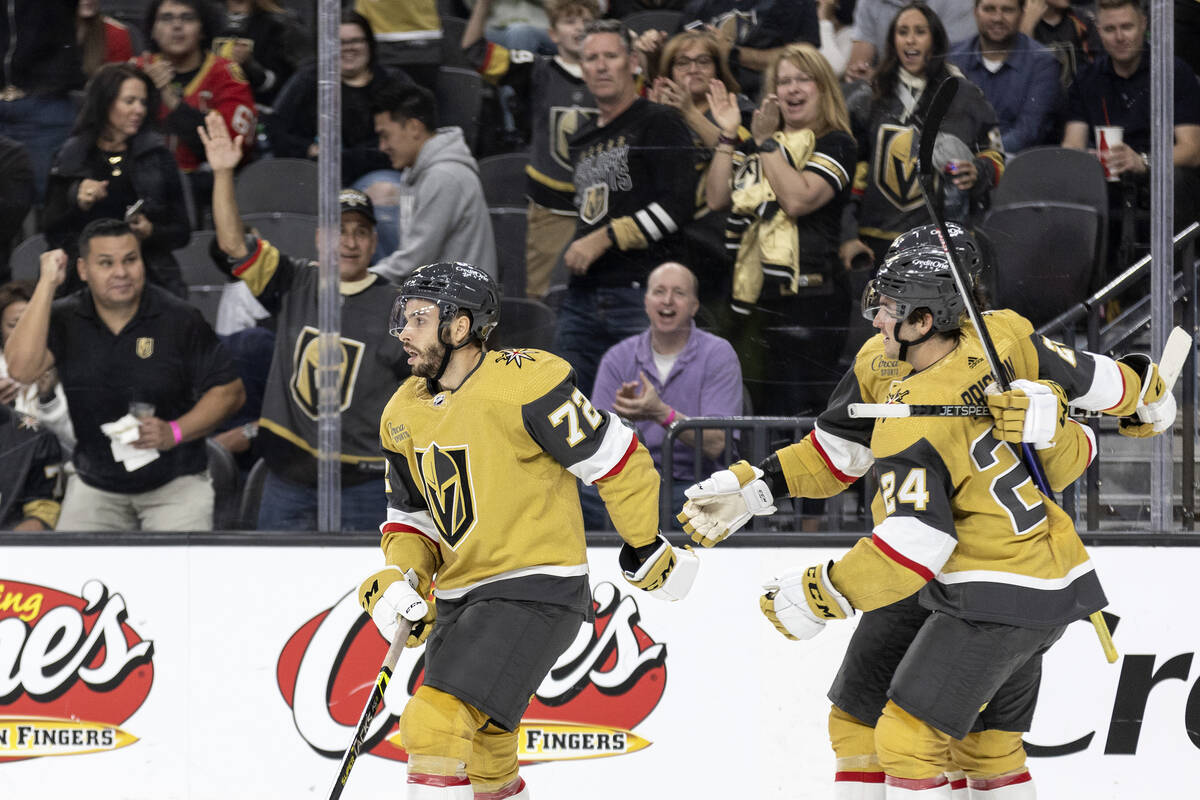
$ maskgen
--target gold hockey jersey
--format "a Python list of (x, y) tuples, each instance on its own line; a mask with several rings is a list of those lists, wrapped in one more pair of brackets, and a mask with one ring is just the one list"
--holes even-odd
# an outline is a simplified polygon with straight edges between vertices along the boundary
[(390, 564), (418, 570), (424, 584), (436, 574), (435, 596), (441, 599), (503, 597), (581, 606), (589, 602), (584, 530), (575, 479), (597, 484), (619, 534), (634, 547), (653, 542), (657, 534), (658, 478), (649, 455), (632, 430), (610, 413), (597, 411), (577, 386), (569, 363), (549, 353), (529, 348), (484, 352), (481, 363), (457, 390), (431, 394), (425, 379), (411, 378), (399, 387), (382, 414), (380, 434), (387, 465), (388, 518), (381, 528), (383, 549)]
[[(866, 342), (810, 436), (778, 453), (789, 491), (798, 496), (829, 496), (874, 468), (879, 488), (872, 504), (876, 527), (834, 566), (830, 577), (856, 608), (869, 611), (923, 589), (922, 603), (962, 617), (1036, 627), (1063, 624), (1101, 608), (1105, 602), (1092, 566), (1068, 516), (1036, 489), (1015, 448), (992, 437), (991, 417), (870, 419), (849, 418), (846, 407), (853, 402), (898, 402), (916, 404), (980, 403), (992, 378), (978, 335), (967, 325), (954, 352), (915, 375), (907, 363), (886, 359), (880, 335)], [(1001, 362), (1011, 378), (1054, 380), (1063, 386), (1072, 405), (1122, 415), (1134, 411), (1140, 381), (1131, 370), (1106, 357), (1072, 349), (1035, 334), (1029, 322), (1009, 310), (984, 315)], [(1052, 488), (1061, 488), (1078, 476), (1096, 451), (1090, 429), (1072, 422), (1051, 449), (1040, 451)]]

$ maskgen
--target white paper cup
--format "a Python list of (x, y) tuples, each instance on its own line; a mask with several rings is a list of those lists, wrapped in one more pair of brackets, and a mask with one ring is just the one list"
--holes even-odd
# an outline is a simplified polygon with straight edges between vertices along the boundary
[(1104, 167), (1106, 179), (1111, 182), (1119, 181), (1119, 177), (1110, 172), (1107, 165), (1108, 150), (1123, 143), (1123, 126), (1095, 126), (1096, 148), (1098, 157), (1102, 166)]

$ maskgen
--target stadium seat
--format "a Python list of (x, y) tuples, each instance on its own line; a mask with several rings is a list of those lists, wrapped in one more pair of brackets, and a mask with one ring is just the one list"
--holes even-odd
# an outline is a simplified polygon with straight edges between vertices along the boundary
[(443, 34), (442, 39), (442, 58), (441, 65), (445, 66), (472, 69), (468, 62), (461, 47), (462, 36), (467, 25), (467, 20), (456, 16), (442, 16), (441, 21)]
[(244, 214), (264, 212), (286, 212), (313, 215), (319, 214), (318, 197), (318, 166), (316, 161), (294, 158), (271, 158), (253, 162), (244, 167), (237, 175), (235, 181), (235, 195), (239, 210)]
[(173, 254), (179, 263), (184, 283), (190, 287), (217, 284), (224, 284), (228, 280), (214, 263), (210, 253), (210, 246), (215, 238), (215, 230), (193, 230), (187, 245), (174, 251)]
[(992, 209), (979, 227), (991, 243), (995, 263), (991, 275), (993, 307), (1016, 309), (1036, 326), (1051, 320), (1071, 304), (1085, 298), (1101, 263), (1096, 249), (1101, 238), (1102, 219), (1093, 206), (1077, 203), (1056, 203), (1031, 201), (1009, 204)]
[(526, 177), (525, 168), (531, 159), (527, 152), (514, 152), (489, 156), (479, 159), (478, 165), (486, 203), (491, 208), (504, 207), (526, 209), (528, 202), (526, 194)]
[(260, 458), (254, 463), (247, 476), (241, 494), (239, 506), (239, 527), (244, 530), (256, 530), (258, 513), (267, 472), (267, 466), (264, 459)]
[(450, 66), (441, 66), (438, 71), (435, 93), (438, 110), (438, 125), (442, 127), (455, 126), (462, 128), (464, 138), (469, 148), (475, 152), (483, 99), (483, 81), (480, 75), (474, 70)]
[(39, 233), (25, 239), (13, 249), (10, 259), (11, 280), (38, 280), (40, 273), (40, 255), (48, 249), (48, 244), (44, 235)]
[(630, 13), (621, 18), (622, 22), (633, 31), (635, 37), (650, 29), (667, 31), (668, 35), (676, 33), (683, 15), (681, 11), (662, 9), (653, 9)]
[(524, 297), (526, 293), (526, 248), (527, 212), (525, 208), (490, 208), (489, 212), (495, 241), (499, 274), (498, 278), (503, 295), (511, 297)]
[(1088, 152), (1055, 146), (1044, 146), (1024, 150), (1007, 162), (1004, 173), (992, 194), (991, 205), (993, 210), (1010, 204), (1037, 201), (1086, 205), (1094, 209), (1099, 220), (1098, 239), (1095, 247), (1097, 264), (1104, 264), (1108, 250), (1108, 221), (1109, 209), (1108, 192), (1103, 170), (1095, 156)]
[(285, 255), (312, 260), (317, 260), (316, 232), (318, 227), (318, 218), (316, 214), (293, 213), (276, 211), (272, 212), (243, 213), (242, 219), (245, 226), (257, 230), (260, 236), (273, 244)]
[(537, 300), (520, 297), (503, 296), (501, 303), (501, 319), (493, 338), (489, 340), (489, 347), (552, 349), (556, 328), (556, 315), (553, 309)]
[(239, 501), (238, 486), (239, 478), (237, 466), (232, 454), (223, 446), (211, 438), (206, 438), (206, 446), (208, 457), (208, 470), (214, 491), (213, 530), (237, 530), (239, 526)]

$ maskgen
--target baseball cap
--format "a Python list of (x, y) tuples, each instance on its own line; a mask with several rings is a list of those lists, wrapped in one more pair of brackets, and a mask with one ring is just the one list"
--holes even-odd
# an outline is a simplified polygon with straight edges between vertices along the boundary
[(339, 194), (340, 212), (354, 211), (364, 216), (373, 225), (377, 224), (372, 201), (365, 193), (357, 189), (345, 188)]

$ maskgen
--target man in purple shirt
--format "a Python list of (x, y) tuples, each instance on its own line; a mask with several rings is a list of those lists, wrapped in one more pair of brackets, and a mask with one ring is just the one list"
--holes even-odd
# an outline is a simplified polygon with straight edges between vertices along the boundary
[[(606, 351), (600, 363), (591, 399), (596, 408), (612, 411), (635, 424), (639, 436), (661, 471), (662, 449), (669, 425), (692, 416), (727, 416), (741, 414), (743, 399), (742, 376), (736, 353), (726, 340), (695, 327), (693, 319), (699, 307), (697, 278), (690, 269), (679, 263), (667, 262), (654, 269), (649, 275), (644, 301), (651, 328), (621, 341)], [(702, 433), (703, 464), (697, 470), (694, 460), (695, 431), (681, 432), (674, 451), (672, 508), (682, 507), (684, 489), (704, 475), (724, 452), (725, 432), (713, 429)], [(604, 521), (594, 519), (585, 497), (585, 523), (590, 528)]]

